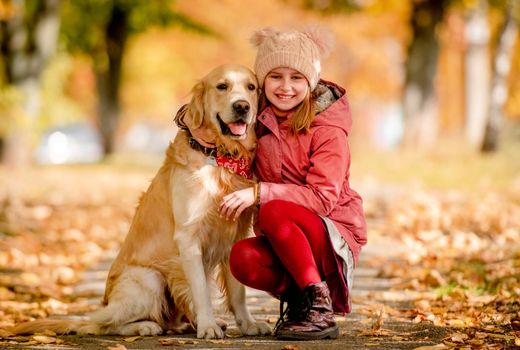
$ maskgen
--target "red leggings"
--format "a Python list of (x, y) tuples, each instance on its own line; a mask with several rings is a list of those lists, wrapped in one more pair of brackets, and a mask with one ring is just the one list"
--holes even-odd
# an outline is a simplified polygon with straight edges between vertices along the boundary
[(259, 211), (258, 224), (261, 232), (259, 236), (238, 241), (232, 248), (230, 255), (230, 264), (231, 270), (236, 279), (247, 286), (279, 295), (295, 284), (301, 289), (311, 284), (321, 282), (329, 272), (337, 270), (334, 252), (325, 226), (320, 217), (306, 208), (291, 202), (280, 200), (273, 200), (261, 206)]

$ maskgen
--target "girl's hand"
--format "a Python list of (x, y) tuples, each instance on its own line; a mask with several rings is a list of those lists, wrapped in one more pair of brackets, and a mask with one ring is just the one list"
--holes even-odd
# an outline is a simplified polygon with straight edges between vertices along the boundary
[(234, 221), (238, 218), (243, 211), (254, 204), (256, 200), (254, 187), (250, 187), (248, 188), (236, 191), (224, 197), (219, 207), (219, 211), (220, 215), (224, 217), (228, 220), (232, 219)]

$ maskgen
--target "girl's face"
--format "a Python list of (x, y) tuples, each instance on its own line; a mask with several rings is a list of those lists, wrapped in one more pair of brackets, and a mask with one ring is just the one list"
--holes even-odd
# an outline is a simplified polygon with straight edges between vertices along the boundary
[(302, 102), (307, 95), (309, 88), (308, 82), (304, 75), (291, 68), (284, 67), (280, 67), (272, 70), (268, 73), (264, 81), (264, 90), (267, 98), (272, 105), (273, 108), (276, 115), (284, 117)]

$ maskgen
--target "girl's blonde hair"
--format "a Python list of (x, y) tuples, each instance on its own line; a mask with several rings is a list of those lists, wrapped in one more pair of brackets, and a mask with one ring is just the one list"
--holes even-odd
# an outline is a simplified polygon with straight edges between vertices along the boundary
[[(290, 131), (295, 135), (300, 134), (306, 134), (309, 132), (311, 124), (315, 116), (315, 97), (313, 91), (312, 93), (309, 88), (306, 95), (304, 99), (295, 109), (292, 116), (291, 121), (291, 126)], [(260, 94), (259, 105), (259, 111), (262, 111), (266, 108), (271, 105), (270, 101), (267, 98), (264, 89), (262, 89), (262, 93)]]

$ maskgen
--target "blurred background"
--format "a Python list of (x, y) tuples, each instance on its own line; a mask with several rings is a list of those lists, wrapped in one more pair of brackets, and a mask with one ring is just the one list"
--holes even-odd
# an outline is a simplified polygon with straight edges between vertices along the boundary
[(234, 62), (253, 67), (255, 51), (248, 40), (254, 30), (268, 25), (285, 30), (316, 23), (327, 25), (337, 36), (335, 53), (325, 61), (322, 77), (345, 86), (353, 109), (354, 125), (351, 141), (361, 172), (386, 173), (399, 162), (413, 161), (410, 152), (424, 156), (441, 152), (442, 156), (477, 159), (483, 155), (505, 154), (511, 163), (519, 164), (520, 112), (520, 44), (518, 38), (520, 6), (517, 0), (297, 0), (240, 1), (236, 0), (162, 0), (150, 1), (128, 0), (2, 0), (0, 4), (1, 75), (0, 102), (0, 149), (2, 164), (22, 168), (31, 164), (91, 163), (141, 155), (161, 157), (165, 147), (176, 131), (171, 119), (177, 109), (188, 100), (191, 86), (212, 68), (222, 63)]
[[(520, 318), (518, 311), (520, 287), (520, 0), (60, 0), (0, 0), (0, 328), (19, 322), (50, 315), (89, 311), (98, 306), (108, 268), (128, 230), (139, 197), (163, 161), (165, 149), (177, 131), (172, 119), (179, 107), (190, 99), (190, 88), (214, 66), (231, 62), (253, 67), (255, 51), (248, 41), (254, 30), (267, 26), (285, 30), (318, 23), (331, 28), (337, 40), (335, 52), (323, 62), (322, 77), (344, 86), (349, 96), (354, 123), (350, 139), (352, 153), (351, 186), (363, 195), (369, 241), (360, 258), (361, 276), (390, 279), (397, 294), (390, 293), (388, 282), (377, 295), (378, 281), (361, 282), (354, 296), (355, 312), (364, 312), (376, 321), (364, 335), (380, 332), (383, 318), (399, 315), (416, 323), (464, 328), (465, 336), (456, 335), (449, 341), (498, 344), (493, 350), (520, 344)], [(107, 261), (93, 288), (83, 272)], [(389, 309), (390, 296), (409, 303), (405, 313)], [(482, 333), (471, 331), (472, 327), (495, 334), (483, 340)]]

